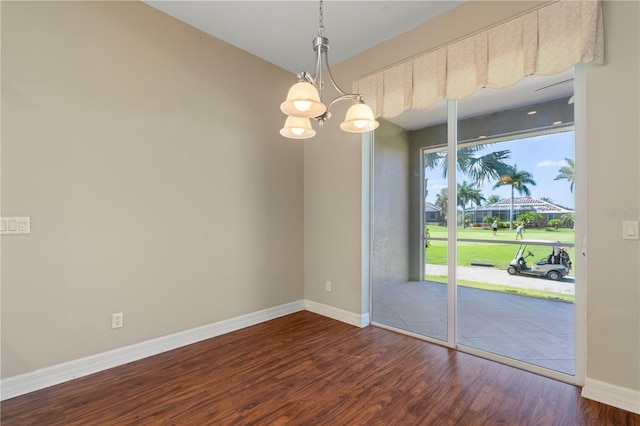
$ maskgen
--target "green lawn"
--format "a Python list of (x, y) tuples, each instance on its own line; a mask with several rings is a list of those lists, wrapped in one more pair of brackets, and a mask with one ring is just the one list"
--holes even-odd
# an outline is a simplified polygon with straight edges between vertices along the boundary
[[(575, 303), (575, 296), (572, 294), (555, 293), (541, 290), (518, 288), (485, 283), (481, 283), (463, 280), (458, 280), (458, 286), (467, 287), (490, 291), (515, 294), (516, 295), (551, 300), (571, 303)], [(444, 276), (427, 276), (425, 278), (427, 281), (438, 282), (446, 285), (448, 277)]]
[[(490, 244), (470, 242), (458, 242), (458, 265), (467, 266), (473, 263), (491, 264), (500, 269), (506, 269), (513, 257), (519, 246), (511, 244), (499, 244), (500, 241), (515, 241), (515, 230), (502, 229), (498, 230), (497, 236), (493, 236), (491, 229), (471, 228), (462, 229), (458, 227), (458, 239), (479, 239), (491, 241)], [(425, 261), (434, 264), (447, 264), (447, 241), (433, 241), (433, 238), (447, 238), (447, 227), (439, 226), (429, 226), (430, 245), (425, 252)], [(570, 229), (563, 229), (543, 228), (541, 229), (527, 229), (524, 234), (525, 240), (537, 240), (560, 241), (567, 244), (574, 244), (574, 231)], [(544, 246), (529, 246), (527, 250), (533, 252), (535, 256), (527, 261), (539, 260), (550, 254), (552, 247)], [(574, 259), (575, 249), (569, 246), (568, 251), (571, 259)]]

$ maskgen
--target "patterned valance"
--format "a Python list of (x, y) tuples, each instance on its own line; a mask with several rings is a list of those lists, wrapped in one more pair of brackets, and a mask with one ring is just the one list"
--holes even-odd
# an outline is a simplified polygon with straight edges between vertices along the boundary
[(482, 88), (504, 88), (512, 86), (528, 75), (552, 75), (565, 71), (579, 62), (604, 63), (604, 37), (601, 0), (561, 0), (549, 4), (484, 30), (359, 79), (353, 82), (354, 93), (360, 93), (377, 116), (394, 117), (409, 109), (426, 109), (441, 99), (462, 100)]

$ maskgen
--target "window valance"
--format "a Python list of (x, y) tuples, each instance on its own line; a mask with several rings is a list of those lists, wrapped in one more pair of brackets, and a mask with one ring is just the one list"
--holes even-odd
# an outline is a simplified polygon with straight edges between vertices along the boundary
[(546, 5), (512, 19), (359, 79), (353, 82), (354, 93), (360, 93), (377, 116), (394, 117), (409, 109), (426, 109), (441, 99), (462, 100), (483, 87), (504, 88), (512, 86), (528, 75), (552, 75), (565, 71), (579, 62), (604, 63), (604, 37), (601, 0), (587, 0), (573, 1), (561, 0)]

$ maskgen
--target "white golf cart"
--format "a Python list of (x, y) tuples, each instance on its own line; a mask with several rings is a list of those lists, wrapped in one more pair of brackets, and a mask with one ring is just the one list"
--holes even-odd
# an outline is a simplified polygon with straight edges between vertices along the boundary
[(564, 247), (560, 246), (561, 242), (551, 242), (550, 240), (549, 244), (552, 248), (551, 254), (538, 261), (534, 262), (530, 267), (527, 265), (526, 258), (535, 256), (533, 252), (527, 250), (527, 242), (523, 242), (517, 252), (513, 260), (511, 261), (507, 271), (510, 275), (514, 275), (518, 274), (543, 277), (552, 280), (559, 280), (570, 273), (572, 264), (569, 255)]

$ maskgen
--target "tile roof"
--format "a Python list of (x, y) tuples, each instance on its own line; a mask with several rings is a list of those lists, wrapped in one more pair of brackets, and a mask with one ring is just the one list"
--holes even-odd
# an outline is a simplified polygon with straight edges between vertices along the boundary
[[(574, 210), (566, 207), (551, 203), (532, 197), (514, 197), (514, 208), (521, 210), (524, 208), (528, 207), (539, 213), (574, 213)], [(511, 204), (511, 198), (506, 198), (500, 200), (494, 204), (471, 208), (467, 209), (467, 211), (476, 210), (482, 211), (493, 210), (498, 210), (509, 209)]]
[(441, 210), (438, 206), (434, 204), (429, 202), (425, 202), (425, 211), (434, 211), (441, 212)]

